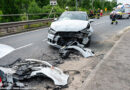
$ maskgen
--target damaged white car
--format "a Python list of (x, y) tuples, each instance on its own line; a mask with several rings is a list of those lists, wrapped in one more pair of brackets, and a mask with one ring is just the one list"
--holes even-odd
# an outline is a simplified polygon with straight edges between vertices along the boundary
[(58, 20), (52, 23), (48, 32), (48, 44), (55, 47), (60, 48), (63, 46), (65, 46), (70, 42), (74, 42), (72, 41), (76, 42), (75, 41), (82, 45), (87, 46), (89, 46), (91, 41), (91, 36), (93, 32), (93, 30), (90, 24), (93, 20), (89, 20), (88, 17), (87, 13), (86, 12), (78, 11), (67, 11), (65, 12), (57, 19)]

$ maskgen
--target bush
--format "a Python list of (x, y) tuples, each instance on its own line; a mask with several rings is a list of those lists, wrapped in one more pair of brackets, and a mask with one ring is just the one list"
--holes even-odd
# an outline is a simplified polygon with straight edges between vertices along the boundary
[[(29, 15), (30, 14), (41, 13), (43, 11), (41, 9), (35, 1), (36, 0), (33, 0), (30, 4), (28, 10)], [(29, 19), (39, 19), (41, 17), (38, 15), (33, 15), (29, 16)]]
[(24, 25), (24, 28), (27, 29), (32, 28), (36, 28), (44, 26), (50, 26), (51, 24), (51, 22), (47, 22), (49, 23), (40, 23), (28, 25)]
[[(46, 5), (48, 6), (44, 6), (42, 9), (42, 13), (46, 13), (48, 14), (44, 15), (43, 19), (45, 16), (47, 18), (48, 17), (50, 12), (51, 12), (51, 11), (53, 7), (53, 12), (51, 13), (54, 13), (50, 15), (51, 18), (55, 17), (54, 16), (55, 13), (57, 18), (61, 13), (65, 11), (65, 10), (59, 7), (58, 5), (56, 6)], [(57, 15), (57, 13), (58, 13), (58, 14)]]
[[(2, 16), (0, 16), (0, 24), (2, 20)], [(2, 15), (3, 14), (1, 10), (0, 11), (0, 15)]]
[(21, 20), (23, 21), (27, 20), (27, 16), (25, 12), (23, 16), (21, 16)]

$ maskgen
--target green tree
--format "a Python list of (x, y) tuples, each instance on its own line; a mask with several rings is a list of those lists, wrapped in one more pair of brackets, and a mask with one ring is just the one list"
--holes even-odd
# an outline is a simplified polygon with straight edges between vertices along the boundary
[[(0, 0), (0, 4), (2, 4), (0, 6), (2, 7), (0, 7), (4, 15), (5, 14), (15, 14), (20, 13), (17, 7), (16, 8), (15, 0)], [(4, 17), (3, 16), (2, 21), (7, 22), (11, 21), (15, 21), (19, 20), (19, 17), (6, 17), (8, 16)]]
[(57, 0), (59, 6), (63, 8), (67, 7), (66, 6), (66, 0)]
[[(49, 1), (51, 0), (0, 0), (0, 10), (1, 10), (3, 14), (25, 14), (22, 16), (10, 16), (2, 17), (0, 18), (1, 22), (9, 22), (25, 20), (27, 19), (27, 15), (29, 14), (46, 13), (50, 13), (50, 12), (52, 8), (53, 7), (49, 5)], [(108, 10), (113, 10), (111, 9), (117, 5), (116, 0), (112, 0), (112, 2), (107, 0), (78, 0), (76, 1), (78, 1), (78, 6), (79, 10), (88, 11), (90, 9), (95, 8), (95, 9), (99, 8), (104, 9), (104, 8), (108, 8)], [(75, 10), (76, 3), (75, 2), (76, 0), (61, 0), (57, 0), (58, 4), (59, 5), (54, 6), (54, 11), (58, 13), (60, 13), (64, 11), (66, 6), (70, 7), (69, 8), (69, 10)], [(47, 15), (33, 15), (28, 17), (30, 18), (28, 19), (39, 19), (49, 16)], [(93, 7), (92, 5), (92, 1), (93, 1)]]
[[(29, 5), (29, 2), (33, 1), (31, 0), (0, 0), (0, 9), (2, 10), (3, 14), (20, 14), (26, 12), (26, 9), (25, 9), (27, 5), (28, 3)], [(20, 21), (21, 19), (21, 17), (19, 16), (11, 16), (13, 17), (9, 16), (5, 16), (7, 17), (2, 17), (2, 22), (8, 22), (12, 21), (10, 22), (15, 21)]]
[[(0, 16), (0, 24), (2, 21), (2, 16)], [(0, 11), (0, 15), (2, 15), (3, 14), (1, 10)]]
[(81, 5), (79, 5), (83, 8), (87, 8), (86, 9), (92, 8), (92, 4), (91, 0), (82, 0), (81, 3)]
[(36, 2), (41, 9), (44, 5), (45, 6), (48, 5), (50, 1), (51, 0), (36, 0)]
[[(62, 12), (66, 11), (64, 9), (57, 5), (58, 6), (53, 6), (53, 13), (52, 11), (53, 14), (49, 17), (53, 18), (55, 13), (59, 13), (55, 16), (59, 16)], [(42, 16), (47, 18), (48, 17), (50, 12), (51, 12), (52, 8), (52, 6), (50, 5), (46, 5), (48, 6), (43, 6), (42, 11), (42, 13), (49, 13), (44, 15)]]
[(23, 21), (28, 20), (27, 12), (26, 14), (25, 12), (23, 16), (21, 16), (21, 20)]
[[(34, 14), (41, 13), (43, 11), (41, 9), (35, 1), (36, 0), (33, 0), (30, 4), (28, 8), (28, 13), (30, 14)], [(37, 15), (32, 15), (28, 18), (31, 19), (39, 19), (41, 17)]]

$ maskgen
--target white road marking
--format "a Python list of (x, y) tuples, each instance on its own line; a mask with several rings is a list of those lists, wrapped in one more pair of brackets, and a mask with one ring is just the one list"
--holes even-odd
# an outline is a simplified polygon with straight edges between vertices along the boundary
[(7, 55), (15, 50), (13, 47), (3, 44), (0, 44), (0, 59)]
[(0, 59), (1, 59), (10, 53), (14, 51), (22, 49), (33, 45), (33, 43), (29, 43), (31, 44), (28, 44), (24, 46), (19, 47), (15, 49), (10, 46), (2, 44), (0, 44)]
[(93, 24), (96, 25), (97, 25), (109, 22), (110, 21), (106, 21), (104, 22)]
[(28, 44), (17, 48), (15, 49), (18, 50), (28, 47), (33, 45), (33, 43)]
[(46, 39), (41, 41), (43, 41), (43, 42), (48, 40)]

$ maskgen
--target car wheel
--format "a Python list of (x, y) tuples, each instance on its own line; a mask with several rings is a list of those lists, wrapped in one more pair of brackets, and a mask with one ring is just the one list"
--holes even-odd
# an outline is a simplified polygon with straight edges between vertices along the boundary
[(129, 19), (129, 16), (126, 18)]
[(122, 19), (123, 18), (121, 14), (120, 19)]
[(117, 18), (118, 19), (122, 19), (122, 15), (118, 15)]
[(110, 14), (110, 19), (112, 19), (112, 16)]
[(87, 37), (89, 38), (89, 40), (87, 44), (86, 43), (85, 47), (90, 47), (91, 41), (91, 36)]

